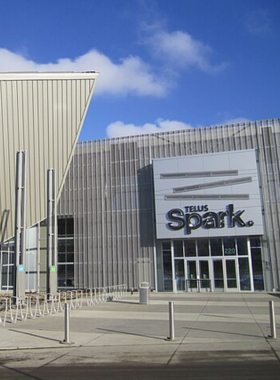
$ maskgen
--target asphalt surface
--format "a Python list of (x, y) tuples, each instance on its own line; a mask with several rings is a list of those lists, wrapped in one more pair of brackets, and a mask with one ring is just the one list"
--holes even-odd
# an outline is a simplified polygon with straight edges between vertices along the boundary
[[(127, 294), (125, 298), (72, 310), (70, 318), (70, 344), (63, 344), (64, 336), (64, 313), (59, 313), (6, 325), (0, 327), (0, 379), (35, 379), (40, 380), (55, 379), (172, 379), (178, 377), (185, 379), (280, 379), (280, 340), (270, 338), (269, 301), (274, 300), (277, 328), (277, 336), (280, 335), (280, 293), (191, 293), (173, 294), (152, 292), (149, 305), (139, 305), (139, 294)], [(169, 320), (168, 301), (174, 301), (175, 329), (175, 341), (169, 341)]]

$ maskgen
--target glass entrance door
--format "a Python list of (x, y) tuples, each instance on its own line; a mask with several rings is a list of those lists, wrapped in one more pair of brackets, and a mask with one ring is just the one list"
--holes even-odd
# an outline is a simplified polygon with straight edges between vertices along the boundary
[(197, 290), (197, 264), (196, 260), (187, 260), (187, 276), (186, 281), (187, 289), (185, 290), (190, 290), (192, 291)]
[(210, 291), (211, 289), (211, 282), (209, 270), (209, 260), (199, 260), (199, 274), (200, 286), (201, 290)]
[(187, 270), (186, 271), (187, 275), (186, 280), (186, 291), (211, 291), (211, 284), (210, 271), (209, 260), (199, 260), (186, 260), (186, 266)]
[(213, 267), (214, 287), (214, 291), (238, 291), (237, 274), (237, 270), (236, 259), (214, 259), (213, 262)]

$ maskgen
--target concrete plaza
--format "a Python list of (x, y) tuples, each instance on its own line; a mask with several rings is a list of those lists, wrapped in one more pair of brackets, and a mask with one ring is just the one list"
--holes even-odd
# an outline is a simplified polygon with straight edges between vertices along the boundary
[[(139, 305), (139, 293), (127, 294), (125, 298), (72, 310), (70, 314), (70, 340), (72, 344), (67, 345), (60, 342), (64, 339), (64, 313), (55, 314), (4, 326), (0, 326), (0, 379), (62, 379), (123, 378), (168, 379), (185, 375), (184, 378), (233, 379), (280, 379), (280, 340), (270, 338), (269, 301), (274, 300), (277, 328), (280, 337), (280, 293), (189, 293), (173, 294), (152, 292), (149, 305)], [(168, 301), (174, 301), (175, 327), (175, 341), (169, 341), (169, 320)]]

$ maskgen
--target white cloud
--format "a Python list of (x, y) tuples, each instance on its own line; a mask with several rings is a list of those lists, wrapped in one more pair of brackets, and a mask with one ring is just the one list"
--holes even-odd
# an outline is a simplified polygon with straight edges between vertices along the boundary
[(228, 65), (224, 63), (217, 65), (211, 64), (209, 57), (212, 53), (212, 49), (207, 45), (200, 41), (195, 39), (189, 34), (185, 32), (179, 31), (168, 33), (162, 30), (158, 30), (152, 35), (147, 38), (146, 41), (156, 56), (162, 60), (167, 62), (175, 67), (180, 69), (194, 67), (208, 73), (213, 73), (222, 70)]
[(145, 134), (162, 132), (169, 131), (192, 128), (192, 126), (183, 122), (177, 121), (159, 119), (154, 123), (147, 123), (141, 126), (137, 126), (131, 123), (127, 124), (121, 121), (117, 121), (108, 125), (106, 130), (108, 137), (117, 137), (137, 135)]
[(236, 117), (238, 118), (229, 119), (225, 120), (222, 124), (223, 125), (228, 124), (226, 125), (235, 124), (239, 124), (247, 122), (250, 122), (250, 120), (244, 117)]
[(100, 72), (95, 93), (104, 94), (126, 94), (130, 93), (142, 96), (163, 96), (167, 93), (168, 81), (162, 81), (160, 77), (154, 74), (150, 66), (145, 63), (138, 57), (130, 56), (125, 58), (118, 63), (114, 63), (110, 58), (96, 50), (92, 50), (85, 54), (72, 60), (68, 58), (63, 58), (54, 63), (40, 64), (25, 58), (18, 54), (12, 52), (6, 49), (0, 49), (0, 71), (73, 71), (77, 72), (86, 71), (96, 71)]
[[(195, 128), (195, 126), (182, 122), (174, 120), (157, 119), (154, 123), (146, 123), (143, 125), (136, 125), (132, 123), (127, 123), (127, 124), (122, 121), (117, 121), (112, 123), (107, 126), (106, 130), (108, 138), (117, 137), (122, 137), (129, 136), (146, 134), (162, 132), (178, 130)], [(218, 125), (241, 124), (246, 122), (250, 122), (250, 120), (244, 117), (240, 117), (232, 119), (228, 119), (221, 123), (217, 124)], [(199, 125), (198, 128), (203, 128), (206, 126)]]
[(145, 62), (138, 56), (127, 56), (114, 63), (109, 57), (97, 50), (93, 49), (82, 55), (73, 59), (67, 58), (61, 58), (56, 61), (42, 64), (27, 58), (21, 54), (16, 53), (0, 47), (0, 71), (72, 71), (76, 72), (89, 71), (95, 71), (100, 72), (96, 88), (96, 94), (106, 94), (121, 95), (132, 94), (140, 96), (152, 96), (159, 97), (166, 96), (175, 83), (176, 77), (174, 73), (178, 74), (187, 67), (196, 67), (205, 72), (212, 73), (219, 70), (225, 66), (223, 64), (216, 66), (211, 64), (208, 58), (212, 51), (210, 47), (195, 39), (187, 33), (179, 31), (168, 33), (159, 26), (146, 29), (146, 36), (145, 41), (152, 50), (153, 56), (159, 58), (160, 62), (152, 66)]

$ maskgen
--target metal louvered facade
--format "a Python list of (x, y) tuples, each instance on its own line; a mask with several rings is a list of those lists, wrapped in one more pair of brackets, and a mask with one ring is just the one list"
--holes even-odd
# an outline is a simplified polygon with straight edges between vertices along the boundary
[[(152, 163), (153, 159), (235, 151), (256, 150), (256, 159), (260, 188), (264, 233), (260, 238), (262, 254), (261, 258), (264, 278), (264, 286), (266, 290), (279, 289), (280, 263), (279, 245), (280, 213), (280, 119), (261, 121), (184, 130), (154, 134), (79, 143), (76, 148), (60, 199), (58, 213), (62, 217), (73, 218), (74, 228), (74, 287), (93, 287), (126, 283), (129, 288), (138, 288), (140, 282), (148, 281), (154, 289), (163, 290), (164, 246), (161, 241), (156, 239), (154, 204), (153, 174)], [(173, 280), (175, 275), (173, 262)], [(171, 248), (176, 245), (172, 241)]]
[(18, 151), (26, 151), (27, 163), (26, 208), (26, 226), (29, 227), (46, 218), (47, 194), (47, 170), (54, 167), (56, 171), (58, 197), (61, 190), (91, 98), (97, 76), (95, 73), (0, 73), (0, 165), (1, 169), (0, 196), (0, 243), (14, 236), (15, 222), (15, 188), (16, 166), (16, 155)]

